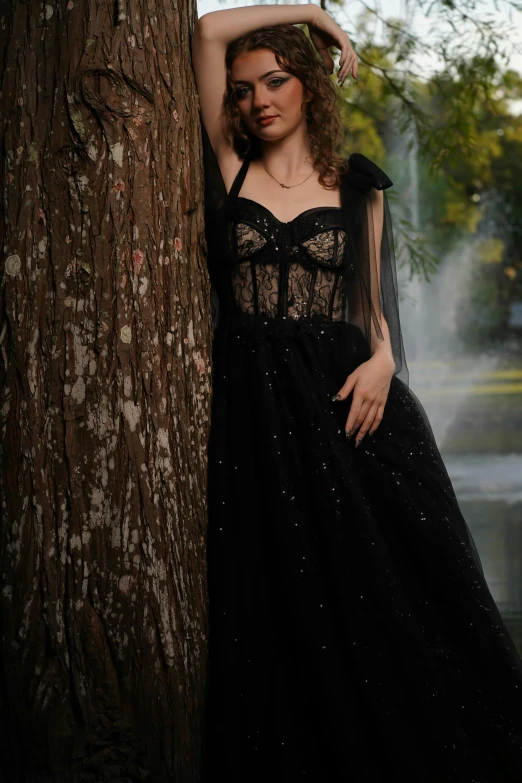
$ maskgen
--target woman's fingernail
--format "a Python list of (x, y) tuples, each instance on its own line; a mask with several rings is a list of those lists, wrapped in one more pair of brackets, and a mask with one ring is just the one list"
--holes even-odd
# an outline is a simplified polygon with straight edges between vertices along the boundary
[(345, 431), (345, 433), (346, 439), (350, 439), (350, 438), (352, 434), (351, 430), (347, 430), (349, 431)]
[(363, 438), (358, 438), (356, 439), (355, 448), (357, 448), (359, 446), (362, 441)]
[(331, 399), (331, 401), (336, 401), (341, 399), (341, 398), (340, 394), (335, 394)]

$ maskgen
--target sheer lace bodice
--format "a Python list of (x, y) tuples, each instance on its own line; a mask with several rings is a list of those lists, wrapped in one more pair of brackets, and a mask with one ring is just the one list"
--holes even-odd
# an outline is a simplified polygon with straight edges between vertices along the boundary
[(334, 207), (318, 207), (307, 210), (288, 223), (281, 222), (266, 208), (251, 199), (237, 197), (232, 223), (234, 248), (238, 262), (231, 272), (231, 283), (235, 305), (243, 312), (296, 318), (321, 314), (333, 320), (342, 318), (344, 302), (339, 277), (347, 267), (346, 241), (341, 209)]

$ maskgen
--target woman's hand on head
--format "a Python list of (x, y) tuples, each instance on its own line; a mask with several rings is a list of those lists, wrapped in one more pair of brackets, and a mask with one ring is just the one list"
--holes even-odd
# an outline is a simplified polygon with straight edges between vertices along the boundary
[(392, 379), (395, 372), (395, 363), (393, 357), (387, 352), (376, 351), (370, 359), (357, 367), (347, 378), (336, 399), (345, 400), (353, 390), (353, 396), (346, 425), (346, 434), (349, 438), (358, 430), (356, 441), (356, 448), (368, 432), (371, 437), (381, 423)]
[(328, 71), (333, 71), (334, 62), (328, 48), (334, 46), (341, 50), (339, 65), (338, 80), (342, 83), (350, 71), (354, 79), (358, 79), (358, 59), (347, 33), (343, 31), (328, 13), (318, 6), (312, 23), (308, 24), (311, 40), (323, 60)]

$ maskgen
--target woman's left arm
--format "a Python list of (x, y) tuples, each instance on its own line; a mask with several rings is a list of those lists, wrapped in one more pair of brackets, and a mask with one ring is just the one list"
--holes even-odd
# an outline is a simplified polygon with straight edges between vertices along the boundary
[[(381, 312), (380, 319), (382, 338), (376, 334), (372, 323), (371, 347), (372, 357), (360, 365), (348, 376), (344, 385), (334, 399), (343, 400), (353, 391), (353, 397), (345, 429), (347, 437), (351, 437), (357, 429), (356, 448), (367, 433), (372, 436), (382, 420), (392, 378), (395, 372), (395, 362), (392, 351), (388, 326)], [(374, 228), (377, 269), (377, 291), (380, 291), (380, 263), (382, 236), (384, 219), (384, 191), (372, 188), (370, 202), (372, 213), (372, 223)]]

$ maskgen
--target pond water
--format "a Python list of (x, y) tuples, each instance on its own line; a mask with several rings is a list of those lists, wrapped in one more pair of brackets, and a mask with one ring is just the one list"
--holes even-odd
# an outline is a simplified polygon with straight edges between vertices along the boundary
[(502, 454), (443, 454), (443, 458), (458, 498), (461, 509), (471, 531), (479, 552), (488, 586), (521, 655), (522, 651), (522, 453)]

